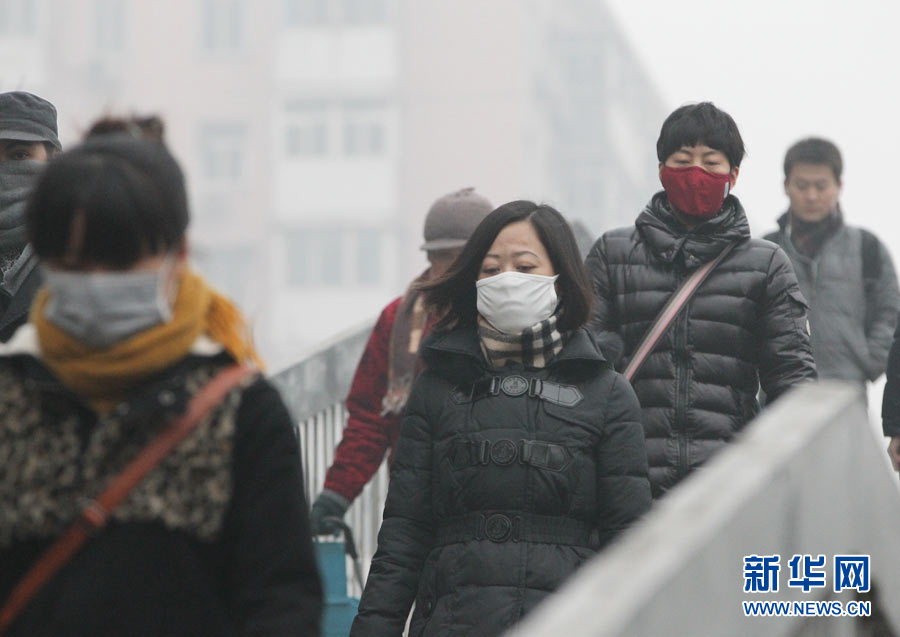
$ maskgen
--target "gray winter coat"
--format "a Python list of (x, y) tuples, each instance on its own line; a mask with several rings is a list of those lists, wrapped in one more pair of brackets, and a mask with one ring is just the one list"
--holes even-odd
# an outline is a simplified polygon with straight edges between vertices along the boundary
[[(779, 218), (780, 230), (764, 237), (781, 246), (791, 259), (802, 292), (809, 304), (810, 338), (819, 378), (863, 382), (877, 379), (885, 370), (900, 307), (900, 293), (892, 260), (885, 246), (871, 234), (859, 228), (843, 225), (827, 239), (815, 257), (809, 258), (798, 251), (789, 237), (788, 212)], [(873, 252), (865, 265), (863, 255), (864, 249)]]

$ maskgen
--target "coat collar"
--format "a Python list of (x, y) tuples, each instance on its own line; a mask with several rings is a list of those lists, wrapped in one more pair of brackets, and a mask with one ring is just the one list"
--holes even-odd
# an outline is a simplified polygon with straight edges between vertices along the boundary
[[(226, 365), (234, 361), (219, 344), (205, 336), (200, 336), (193, 344), (186, 357), (171, 367), (149, 377), (143, 382), (121, 403), (113, 410), (119, 415), (157, 412), (166, 415), (175, 415), (183, 412), (190, 397), (188, 389), (184, 383), (185, 377), (193, 370), (204, 364)], [(65, 386), (42, 361), (37, 331), (32, 323), (26, 323), (16, 331), (10, 341), (0, 346), (0, 365), (9, 365), (19, 369), (27, 384), (41, 390), (66, 396), (90, 412), (96, 411), (85, 400)]]
[[(476, 328), (469, 326), (463, 326), (444, 331), (432, 331), (423, 343), (421, 353), (427, 365), (451, 377), (465, 377), (485, 371), (488, 367), (481, 350)], [(549, 361), (547, 368), (552, 369), (579, 366), (600, 367), (609, 365), (593, 338), (585, 328), (580, 328), (570, 333), (567, 342), (561, 351)]]
[(714, 258), (730, 243), (746, 240), (750, 238), (750, 228), (743, 208), (739, 200), (733, 194), (726, 197), (721, 209), (714, 217), (689, 230), (674, 216), (664, 191), (657, 192), (636, 220), (637, 230), (659, 260), (671, 263), (683, 253), (686, 265), (695, 267)]
[(786, 211), (779, 216), (777, 220), (778, 227), (780, 232), (784, 233), (788, 228), (789, 223), (790, 219), (790, 211)]
[[(0, 357), (7, 356), (26, 355), (41, 359), (41, 350), (36, 328), (34, 324), (29, 322), (24, 324), (14, 332), (9, 341), (0, 345)], [(201, 335), (194, 342), (188, 353), (199, 356), (214, 356), (224, 351), (222, 346), (205, 335)]]
[[(780, 232), (785, 233), (789, 233), (792, 219), (792, 214), (790, 209), (778, 217), (777, 222)], [(835, 212), (833, 213), (838, 216), (840, 228), (844, 226), (844, 215), (839, 203)]]
[(842, 210), (839, 205), (836, 212), (838, 222), (835, 228), (825, 236), (818, 250), (812, 256), (805, 254), (798, 249), (792, 237), (794, 230), (792, 216), (790, 209), (778, 217), (777, 222), (779, 229), (775, 234), (776, 242), (791, 258), (807, 263), (817, 262), (822, 253), (830, 249), (830, 245), (846, 236), (845, 232), (846, 226), (844, 222)]

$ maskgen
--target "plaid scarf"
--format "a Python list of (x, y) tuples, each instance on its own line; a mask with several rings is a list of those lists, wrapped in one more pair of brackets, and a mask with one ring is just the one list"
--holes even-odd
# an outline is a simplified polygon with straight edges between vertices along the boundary
[(400, 304), (391, 330), (388, 351), (388, 376), (386, 393), (382, 400), (382, 416), (390, 414), (399, 415), (406, 405), (414, 378), (421, 371), (418, 356), (419, 345), (427, 329), (428, 318), (423, 295), (415, 289), (415, 285), (427, 279), (430, 270), (427, 270), (410, 284)]
[(478, 334), (482, 351), (490, 367), (501, 367), (511, 362), (519, 363), (526, 367), (543, 368), (557, 354), (561, 351), (565, 343), (566, 336), (558, 331), (556, 326), (557, 320), (556, 314), (524, 330), (519, 334), (507, 334), (495, 329), (486, 319), (479, 315), (477, 319), (478, 323)]

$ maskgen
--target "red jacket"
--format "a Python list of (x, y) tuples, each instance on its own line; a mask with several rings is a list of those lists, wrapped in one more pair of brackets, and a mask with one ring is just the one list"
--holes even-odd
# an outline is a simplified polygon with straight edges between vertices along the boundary
[(398, 297), (384, 308), (373, 329), (355, 373), (345, 405), (349, 413), (347, 426), (336, 450), (334, 460), (326, 474), (324, 488), (331, 490), (352, 501), (376, 472), (385, 456), (385, 452), (390, 449), (389, 463), (393, 459), (394, 448), (400, 431), (401, 417), (395, 414), (382, 415), (382, 400), (387, 390), (388, 376), (389, 347), (392, 329), (402, 297)]

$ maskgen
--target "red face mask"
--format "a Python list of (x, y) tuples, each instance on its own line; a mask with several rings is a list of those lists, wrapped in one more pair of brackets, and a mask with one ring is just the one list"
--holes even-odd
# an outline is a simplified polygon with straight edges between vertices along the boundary
[(722, 174), (712, 173), (699, 166), (675, 167), (663, 166), (659, 176), (670, 203), (683, 214), (704, 219), (712, 218), (721, 207), (731, 188), (732, 178), (731, 174)]

